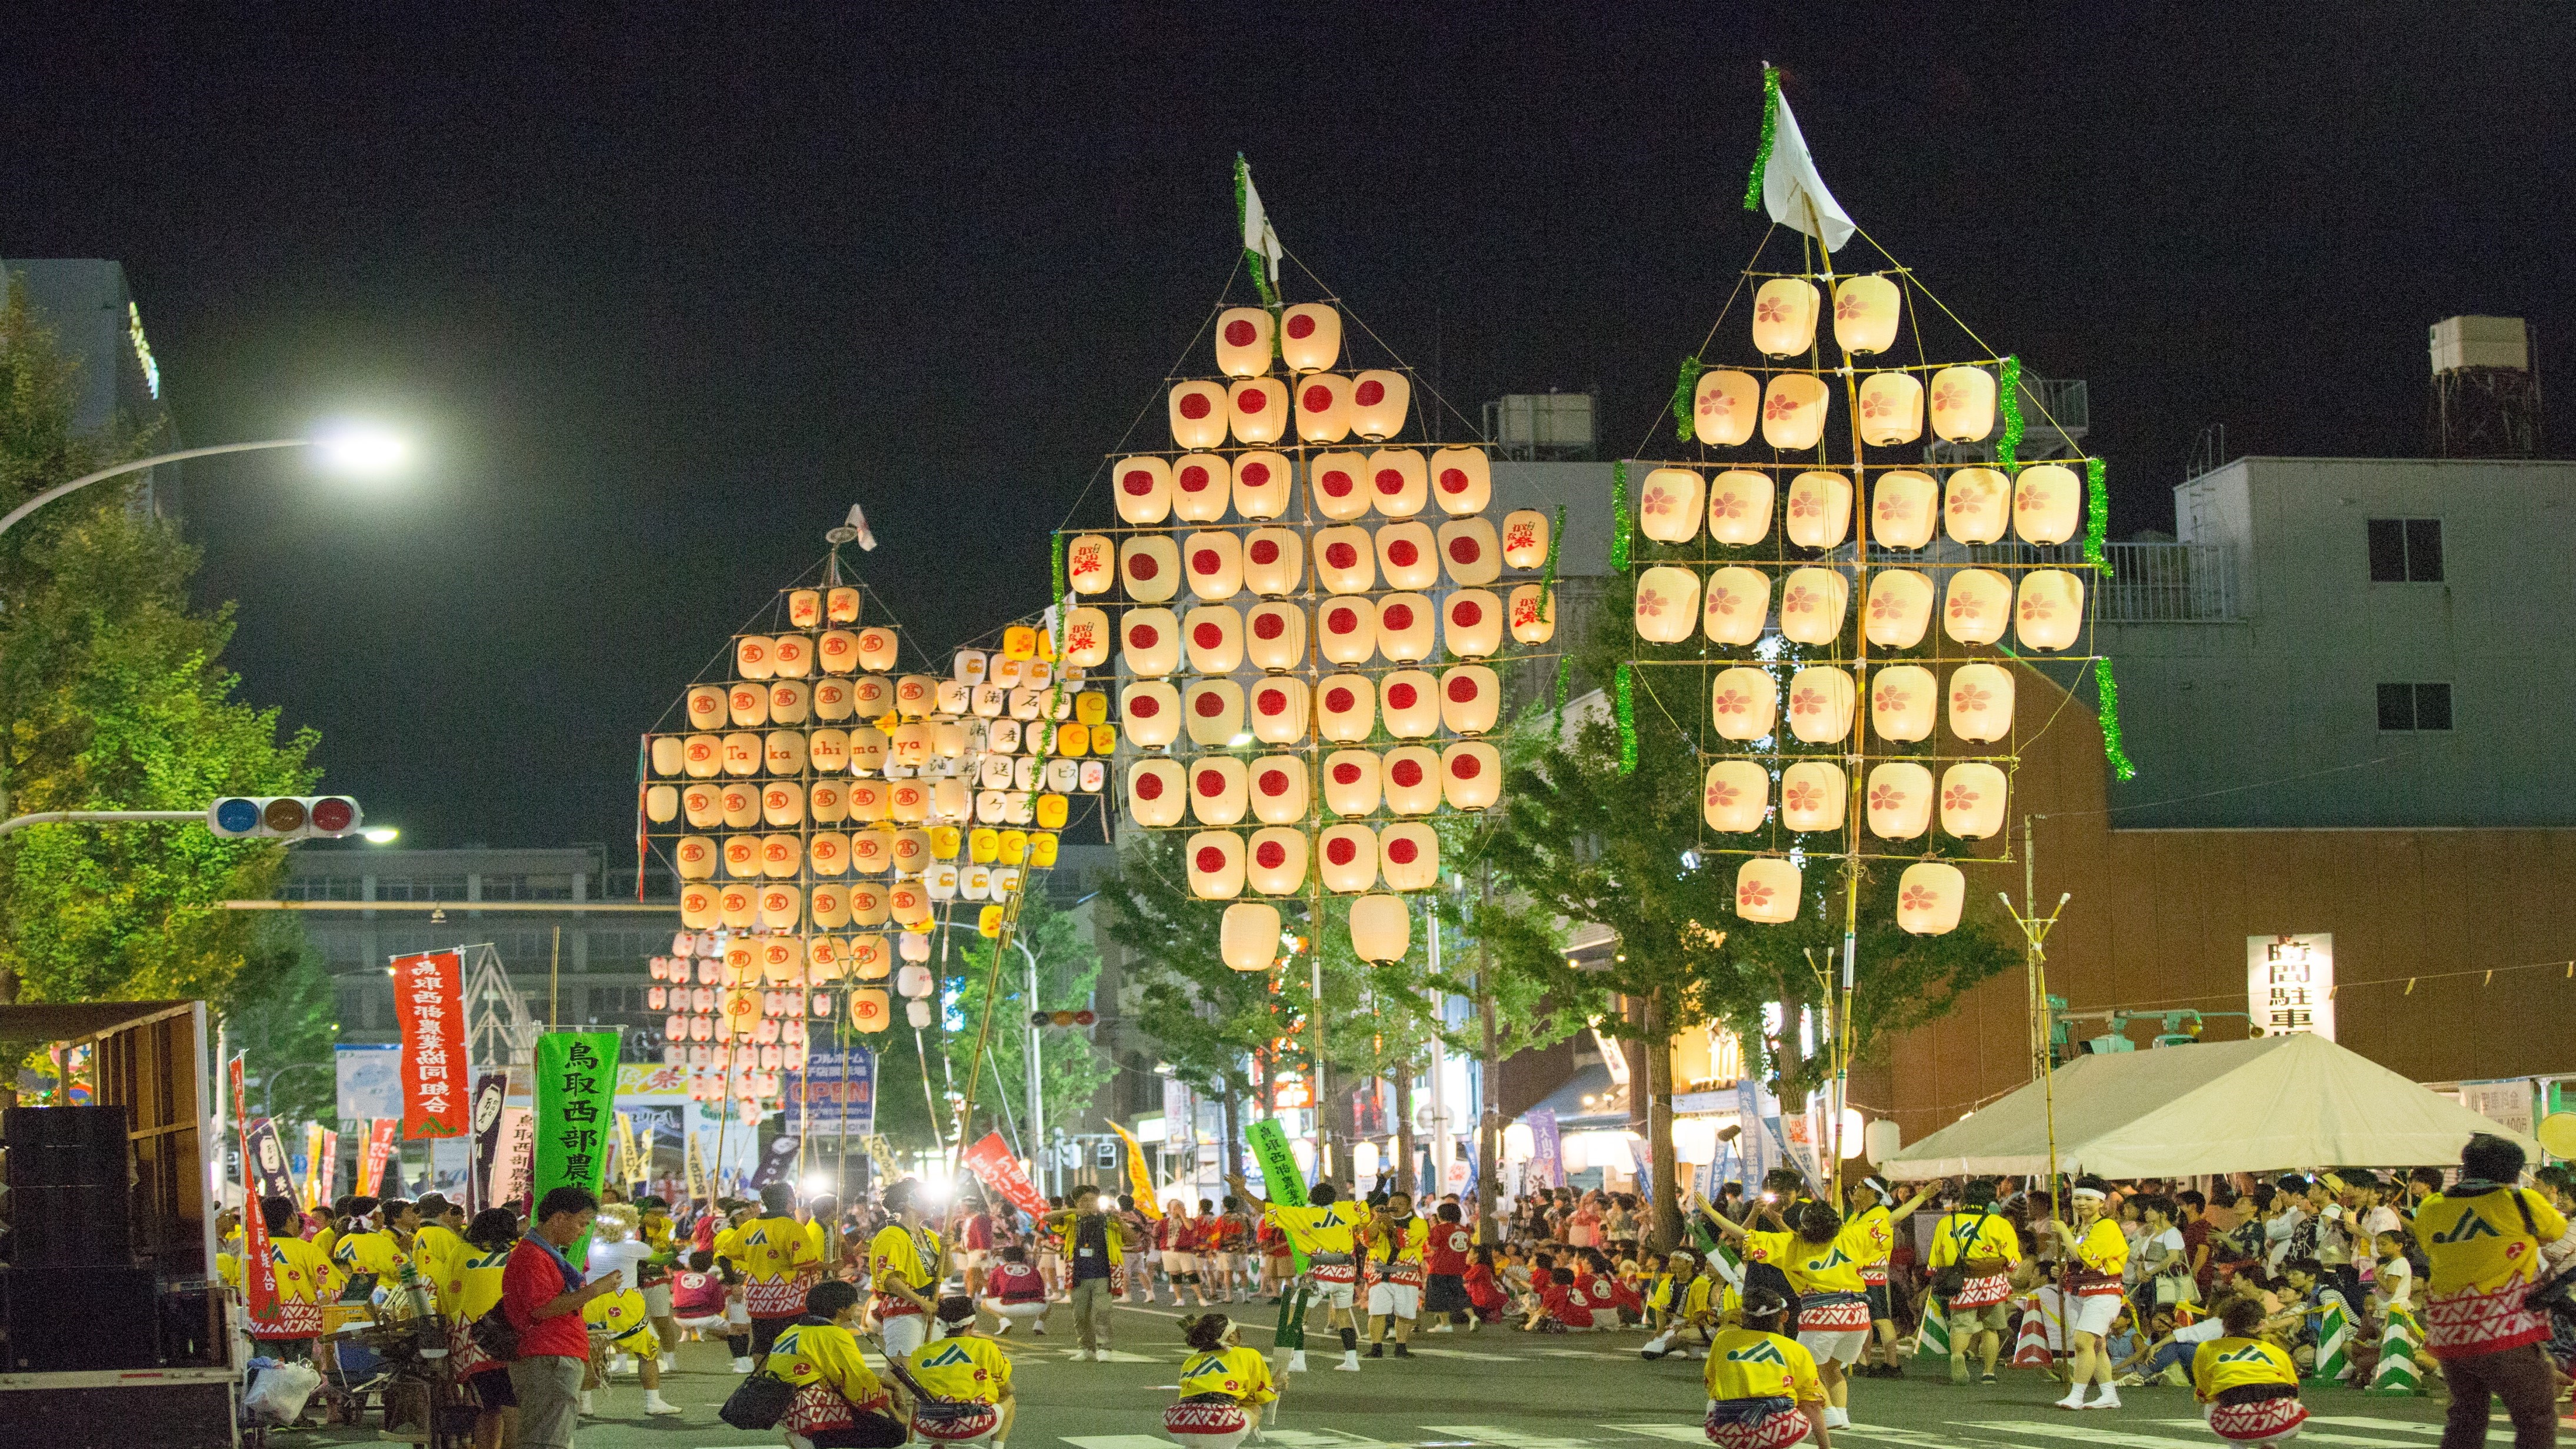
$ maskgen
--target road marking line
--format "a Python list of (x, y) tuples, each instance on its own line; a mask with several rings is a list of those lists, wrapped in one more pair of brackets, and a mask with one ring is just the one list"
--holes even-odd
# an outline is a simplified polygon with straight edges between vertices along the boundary
[(1604, 1424), (1597, 1426), (1610, 1430), (1679, 1443), (1699, 1444), (1707, 1442), (1703, 1423), (1680, 1424), (1659, 1424)]
[[(2313, 1416), (2302, 1426), (2298, 1437), (2303, 1442), (2359, 1446), (2369, 1449), (2422, 1449), (2419, 1445), (2409, 1441), (2341, 1434), (2316, 1430), (2306, 1426), (2320, 1421)], [(2174, 1427), (2206, 1430), (2206, 1422), (2199, 1419), (2156, 1419), (2147, 1422)]]
[(1493, 1362), (1521, 1362), (1520, 1356), (1446, 1348), (1427, 1347), (1416, 1344), (1410, 1349), (1414, 1355), (1463, 1360)]
[(1959, 1426), (1993, 1432), (2022, 1434), (2122, 1446), (2126, 1449), (2209, 1449), (2209, 1440), (2205, 1438), (2186, 1439), (2121, 1431), (2101, 1421), (2100, 1411), (2077, 1411), (2077, 1418), (2061, 1422), (2034, 1420), (2008, 1421), (1952, 1421)]
[[(2438, 1438), (2444, 1431), (2443, 1425), (2366, 1416), (2321, 1415), (2312, 1413), (2307, 1423), (2411, 1433)], [(2491, 1427), (2488, 1436), (2491, 1441), (2509, 1442), (2512, 1436), (2509, 1428), (2500, 1429)]]
[(1149, 1435), (1094, 1435), (1090, 1436), (1063, 1436), (1061, 1442), (1077, 1449), (1175, 1449), (1171, 1441)]
[(1420, 1426), (1434, 1433), (1500, 1446), (1504, 1449), (1596, 1449), (1590, 1440), (1563, 1436), (1533, 1434), (1491, 1425), (1425, 1425)]

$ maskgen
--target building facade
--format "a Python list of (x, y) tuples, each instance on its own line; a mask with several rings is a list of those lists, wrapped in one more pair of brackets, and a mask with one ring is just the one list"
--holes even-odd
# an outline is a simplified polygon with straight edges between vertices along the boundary
[[(58, 348), (76, 365), (74, 428), (93, 436), (116, 427), (150, 435), (154, 449), (169, 451), (183, 447), (163, 395), (161, 373), (121, 263), (103, 259), (5, 259), (0, 266), (24, 290), (32, 309), (55, 334)], [(176, 518), (180, 497), (180, 465), (166, 464), (138, 475), (137, 506), (158, 516)]]

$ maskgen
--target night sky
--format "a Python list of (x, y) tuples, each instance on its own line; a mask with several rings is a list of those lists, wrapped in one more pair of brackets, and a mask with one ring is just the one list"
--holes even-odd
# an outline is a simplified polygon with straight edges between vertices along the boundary
[[(1402, 16), (1264, 6), (740, 7), (684, 27), (667, 7), (572, 6), (545, 25), (444, 5), (327, 24), (210, 6), (192, 23), (143, 6), (12, 19), (0, 64), (0, 257), (107, 256), (125, 262), (187, 443), (274, 436), (355, 411), (413, 430), (425, 456), (407, 479), (352, 487), (275, 458), (192, 467), (186, 527), (206, 548), (205, 597), (239, 600), (242, 693), (321, 730), (329, 780), (421, 846), (627, 840), (636, 737), (769, 591), (819, 558), (821, 532), (861, 500), (883, 542), (867, 574), (922, 637), (952, 643), (1043, 604), (1047, 534), (1201, 322), (1236, 258), (1230, 162), (1245, 151), (1285, 243), (1466, 413), (1502, 392), (1599, 389), (1605, 452), (1634, 452), (1765, 225), (1739, 208), (1769, 57), (1843, 205), (1986, 336), (2044, 374), (2090, 380), (2094, 450), (2111, 460), (2115, 536), (2172, 525), (2170, 495), (2205, 424), (2224, 423), (2229, 452), (2412, 456), (2425, 451), (2426, 326), (2461, 311), (2531, 317), (2545, 383), (2569, 374), (2570, 22), (2563, 7), (2095, 7), (1402, 7)], [(2565, 405), (2552, 404), (2552, 442), (2576, 440)]]

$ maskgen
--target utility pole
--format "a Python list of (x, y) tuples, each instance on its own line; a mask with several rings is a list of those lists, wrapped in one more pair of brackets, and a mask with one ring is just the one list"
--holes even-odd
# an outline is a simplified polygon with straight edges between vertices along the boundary
[(1027, 1001), (1030, 1023), (1025, 1057), (1028, 1134), (1026, 1140), (1034, 1166), (1043, 1180), (1046, 1160), (1054, 1155), (1047, 1142), (1043, 1112), (1042, 1055), (1042, 1029), (1036, 1023), (1039, 988), (1038, 962), (1023, 938), (1015, 936), (1013, 943), (1024, 957), (1027, 975)]

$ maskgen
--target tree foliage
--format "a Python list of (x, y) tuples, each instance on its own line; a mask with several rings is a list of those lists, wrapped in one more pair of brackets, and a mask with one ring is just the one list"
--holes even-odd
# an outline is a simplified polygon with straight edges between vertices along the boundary
[(244, 960), (219, 1002), (231, 1049), (245, 1054), (246, 1075), (266, 1084), (265, 1099), (273, 1115), (283, 1121), (318, 1121), (331, 1126), (337, 1119), (336, 1074), (333, 1070), (337, 1011), (327, 966), (296, 920), (288, 913), (266, 913), (255, 925)]
[[(1033, 1010), (1081, 1009), (1090, 1005), (1103, 964), (1078, 914), (1057, 909), (1042, 889), (1033, 890), (1021, 908), (1014, 944), (1001, 963), (983, 1081), (976, 1093), (976, 1122), (967, 1129), (971, 1140), (998, 1126), (1035, 1153), (1025, 1118), (1029, 1016)], [(1050, 1127), (1077, 1120), (1116, 1071), (1114, 1065), (1092, 1045), (1089, 1030), (1045, 1028), (1040, 1049), (1042, 1104)], [(973, 1066), (996, 942), (978, 937), (960, 953), (961, 963), (950, 975), (956, 987), (949, 1016), (957, 1029), (943, 1034), (946, 1075), (961, 1090)], [(1034, 999), (1028, 991), (1028, 956), (1035, 957), (1038, 985)]]

